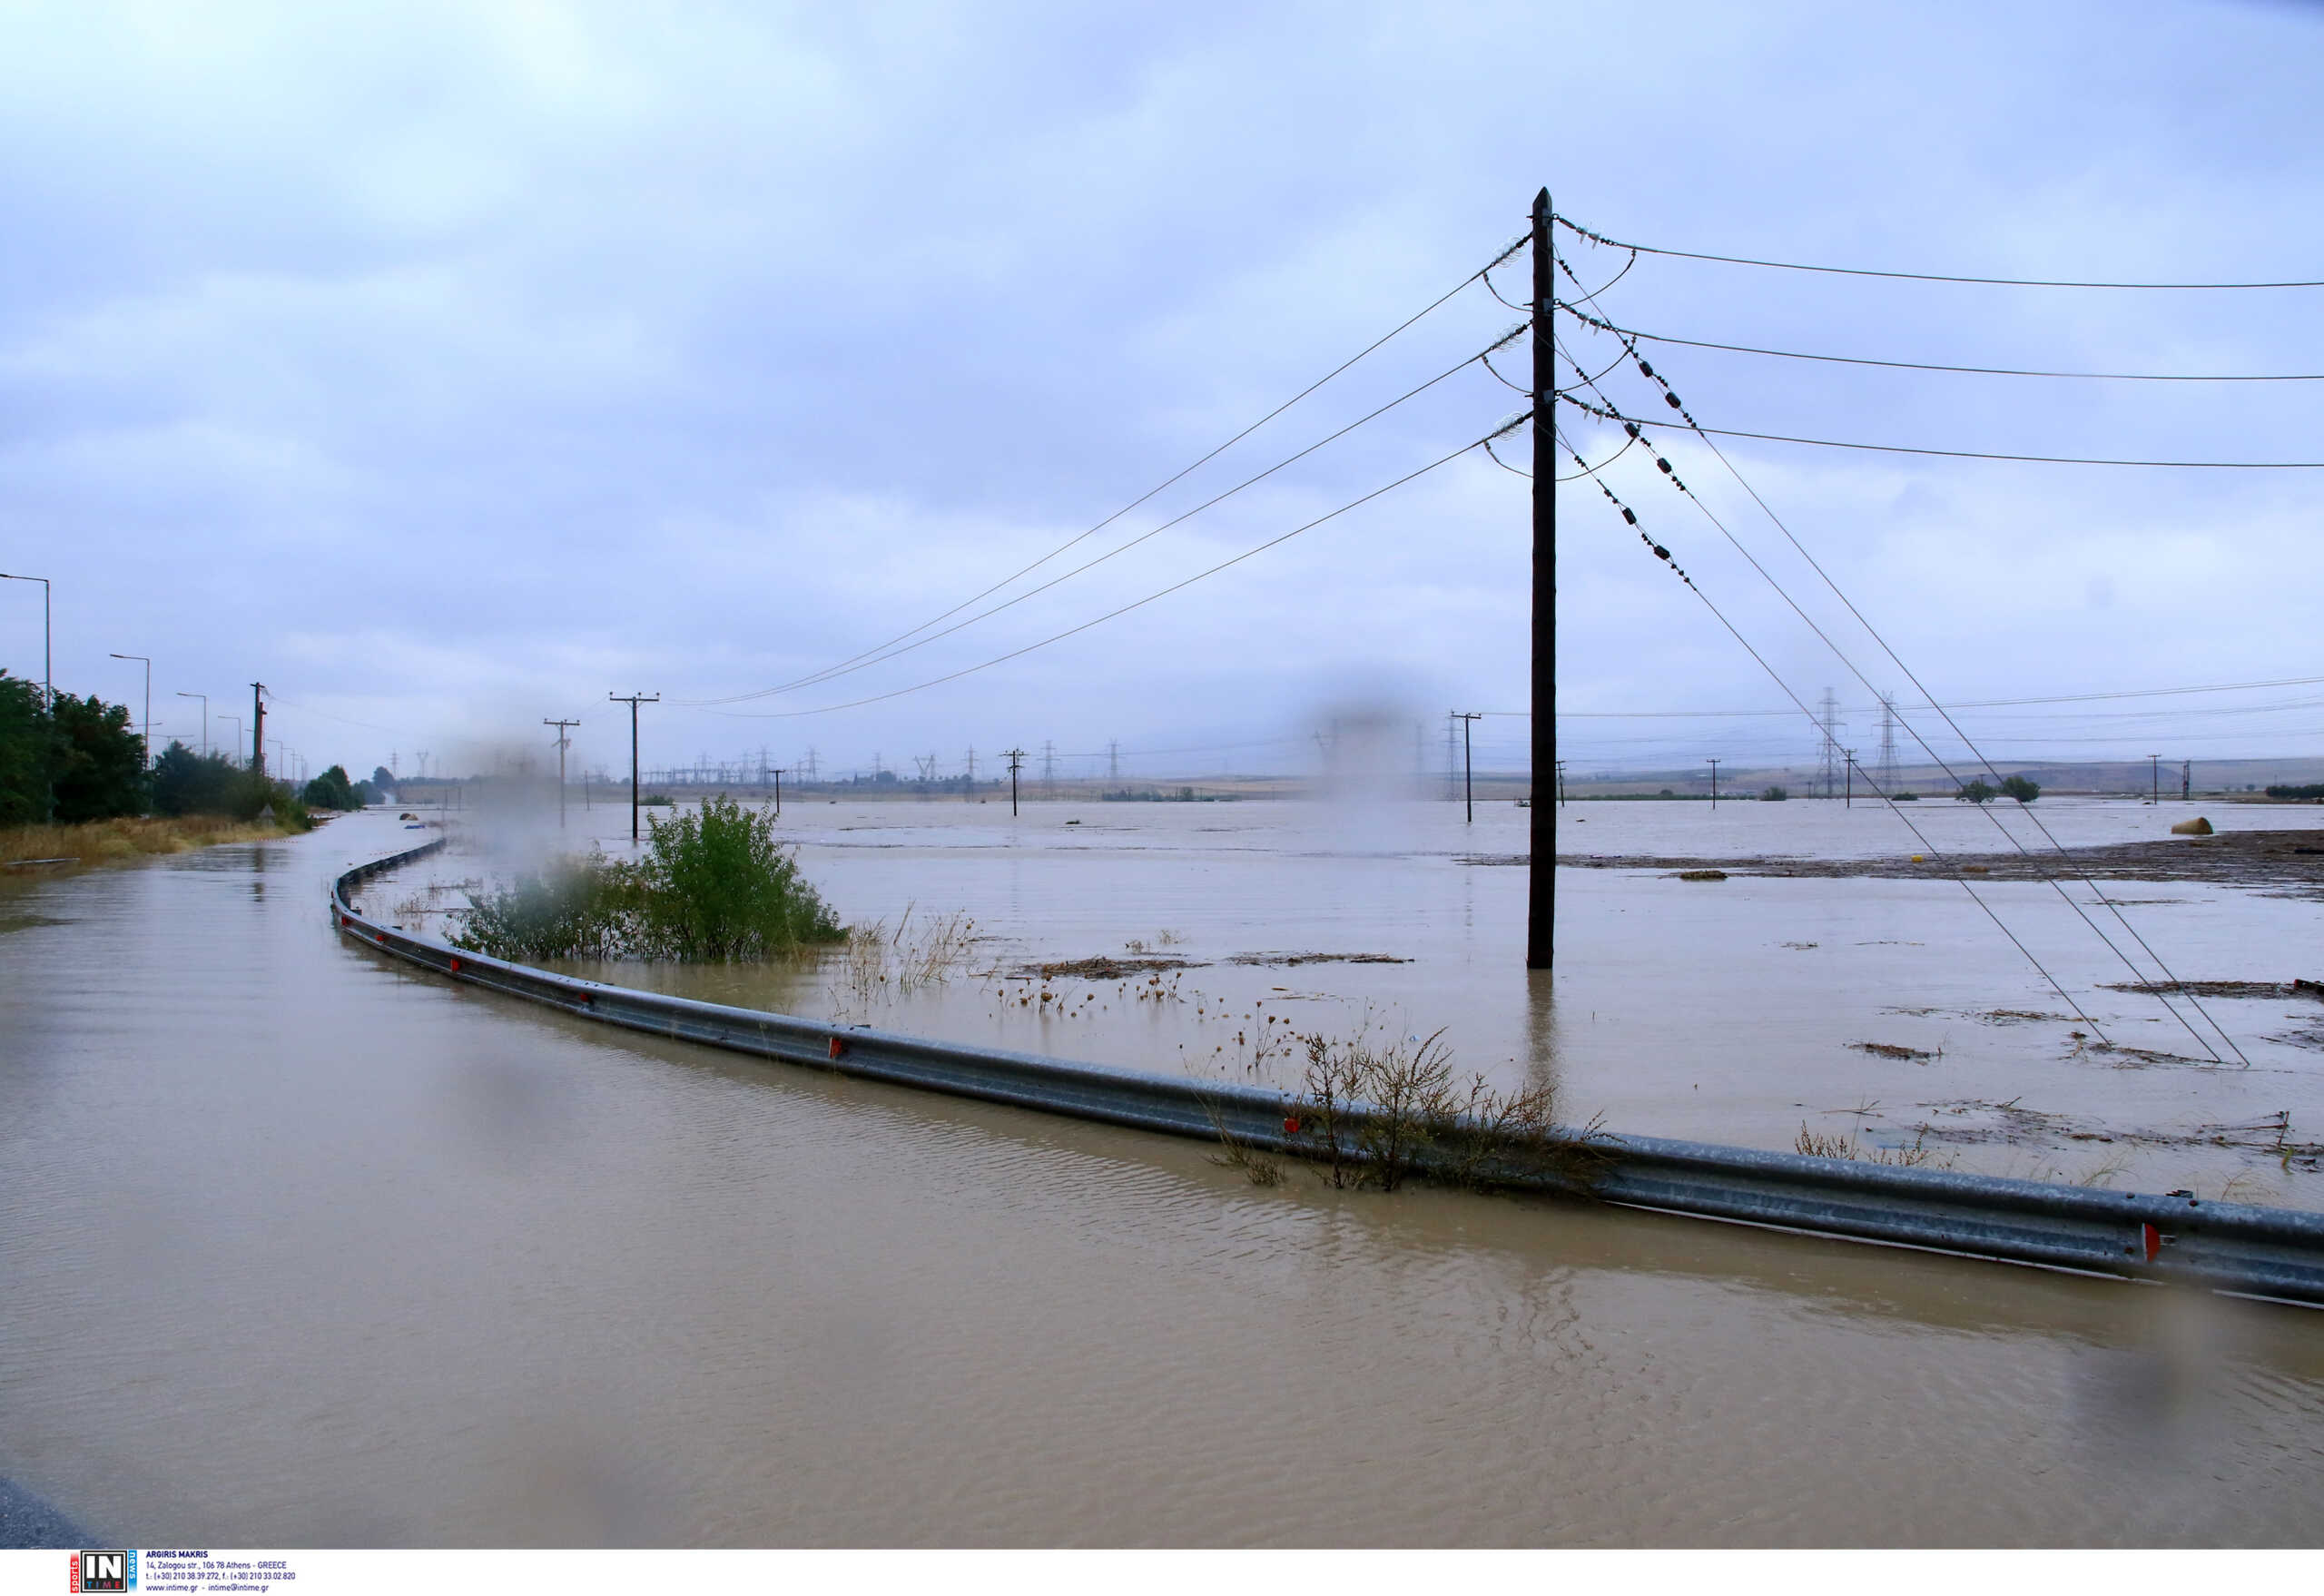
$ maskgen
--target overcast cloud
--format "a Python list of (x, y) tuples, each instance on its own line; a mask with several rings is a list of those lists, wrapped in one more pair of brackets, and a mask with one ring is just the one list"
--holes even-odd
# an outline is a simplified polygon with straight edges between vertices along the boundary
[[(0, 564), (55, 579), (58, 685), (134, 703), (139, 678), (109, 651), (154, 655), (156, 720), (192, 741), (206, 691), (217, 738), (261, 678), (281, 696), (276, 728), (318, 767), (546, 741), (541, 716), (577, 714), (589, 763), (625, 756), (609, 689), (708, 699), (787, 683), (926, 621), (1117, 510), (1471, 274), (1518, 234), (1535, 188), (1606, 234), (1684, 249), (1974, 274), (2212, 281), (2324, 277), (2324, 9), (2295, 5), (1594, 6), (110, 6), (74, 4), (0, 13)], [(1305, 718), (1357, 695), (1394, 699), (1417, 715), (1527, 709), (1528, 485), (1475, 453), (1226, 572), (1007, 665), (856, 709), (764, 719), (910, 688), (1076, 626), (1292, 528), (1483, 435), (1524, 401), (1476, 366), (1262, 485), (995, 617), (830, 683), (719, 708), (648, 709), (646, 762), (819, 748), (825, 769), (1007, 745), (1162, 750), (1143, 769), (1296, 768)], [(1735, 441), (1728, 454), (1939, 696), (1974, 700), (2324, 675), (2314, 615), (2324, 473), (2121, 470), (1913, 458)], [(1820, 277), (1647, 259), (1602, 303), (1633, 327), (1719, 341), (1968, 364), (2150, 371), (2324, 372), (2324, 293), (2113, 294)], [(1884, 372), (1668, 348), (1651, 352), (1705, 426), (2015, 453), (2324, 460), (2324, 384), (2110, 384)], [(1561, 695), (1568, 711), (1780, 707), (1784, 696), (1584, 481), (1563, 489)], [(1475, 286), (1326, 389), (1059, 561), (1104, 552), (1474, 354), (1516, 320)], [(2177, 701), (2253, 712), (2125, 722), (2137, 701), (1981, 724), (2041, 756), (2317, 753), (2324, 688)], [(1635, 451), (1607, 477), (1779, 673), (1803, 693), (1868, 696), (1713, 527)], [(1573, 721), (1566, 736), (1586, 764), (1812, 749), (1803, 727)], [(1820, 621), (1845, 616), (1715, 460), (1670, 433), (1679, 472)], [(0, 583), (0, 666), (39, 674), (39, 590)], [(1911, 688), (1845, 627), (1834, 635), (1883, 690)], [(1610, 276), (1623, 257), (1565, 239), (1584, 278)], [(1488, 721), (1482, 748), (1516, 758), (1523, 721)], [(1655, 396), (1619, 370), (1606, 384), (1635, 410)]]

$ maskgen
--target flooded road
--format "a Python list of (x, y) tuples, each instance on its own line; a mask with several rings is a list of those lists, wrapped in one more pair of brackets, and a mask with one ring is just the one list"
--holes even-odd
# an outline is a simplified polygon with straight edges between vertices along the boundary
[[(101, 1532), (142, 1544), (2307, 1544), (2324, 1483), (2324, 1341), (2310, 1313), (2191, 1302), (2160, 1290), (1549, 1202), (1247, 1186), (1198, 1146), (853, 1082), (631, 1036), (410, 974), (335, 936), (321, 906), (330, 875), (408, 841), (393, 820), (368, 814), (289, 843), (235, 847), (23, 886), (0, 902), (0, 1471)], [(1191, 861), (1127, 862), (1102, 886), (1022, 849), (990, 894), (968, 843), (911, 843), (855, 872), (835, 829), (805, 851), (848, 916), (895, 915), (911, 898), (992, 916), (1019, 951), (1099, 951), (1133, 915), (1206, 959), (1296, 943), (1421, 957), (1420, 933), (1507, 954), (1512, 871), (1278, 856), (1259, 873), (1305, 917), (1288, 941), (1253, 942), (1230, 841)], [(1550, 1034), (1569, 1092), (1603, 1077), (1612, 1052), (1561, 1011)], [(1509, 1047), (1547, 1006), (1499, 1000)], [(1415, 967), (1309, 965), (1287, 973), (1395, 974)], [(1618, 951), (1573, 944), (1574, 980)], [(1394, 1001), (1443, 994), (1415, 976)]]

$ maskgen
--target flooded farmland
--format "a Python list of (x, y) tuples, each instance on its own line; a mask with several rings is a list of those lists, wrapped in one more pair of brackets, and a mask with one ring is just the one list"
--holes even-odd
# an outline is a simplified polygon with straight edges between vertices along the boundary
[[(1528, 811), (1440, 803), (1029, 803), (1013, 823), (1004, 806), (938, 803), (793, 803), (784, 819), (805, 869), (846, 918), (904, 936), (965, 914), (978, 939), (949, 980), (853, 982), (844, 958), (771, 966), (569, 966), (584, 974), (714, 1000), (1167, 1073), (1295, 1086), (1301, 1036), (1444, 1037), (1461, 1067), (1505, 1084), (1551, 1082), (1564, 1118), (1642, 1133), (1790, 1149), (1804, 1133), (1979, 1172), (2324, 1207), (2324, 988), (2294, 986), (2324, 974), (2324, 856), (2287, 854), (2259, 882), (1986, 879), (1928, 875), (1947, 857), (1994, 858), (2002, 870), (2058, 857), (2033, 819), (2071, 849), (2173, 841), (2169, 827), (2199, 807), (2067, 800), (2028, 813), (1924, 803), (1907, 828), (1882, 808), (1827, 803), (1577, 803), (1560, 813), (1561, 858), (1559, 889), (1559, 964), (1550, 978), (1522, 969)], [(455, 827), (456, 853), (420, 868), (432, 882), (498, 880), (547, 846), (537, 825)], [(2304, 829), (2313, 806), (2212, 805), (2225, 834)], [(467, 894), (385, 888), (373, 898), (441, 932)], [(627, 808), (574, 811), (568, 833), (626, 850)], [(2154, 994), (2158, 960), (2197, 994)], [(1725, 879), (1686, 880), (1685, 865), (1709, 861)]]
[[(377, 813), (305, 837), (25, 884), (0, 900), (0, 1470), (102, 1533), (148, 1544), (1756, 1544), (2305, 1542), (2324, 1475), (2324, 1352), (2310, 1315), (2013, 1268), (1544, 1201), (1249, 1186), (1201, 1146), (832, 1078), (605, 1030), (402, 970), (335, 935), (321, 907), (330, 876), (415, 838)], [(2114, 1040), (2159, 1058), (2097, 1057), (1954, 883), (1563, 871), (1560, 970), (1528, 979), (1519, 955), (1523, 883), (1524, 812), (1417, 805), (1372, 814), (1255, 804), (988, 806), (822, 804), (793, 816), (806, 868), (850, 921), (970, 913), (984, 941), (949, 981), (858, 998), (840, 966), (686, 972), (686, 990), (1150, 1068), (1262, 1073), (1261, 1030), (1439, 1029), (1473, 1069), (1553, 1081), (1569, 1113), (1636, 1130), (1787, 1147), (1800, 1125), (1944, 1126), (1965, 1168), (2100, 1160), (2109, 1144), (1965, 1135), (2013, 1115), (2189, 1132), (2112, 1177), (2306, 1202), (2310, 1173), (2191, 1133), (2287, 1109), (2293, 1143), (2322, 1119), (2293, 997), (2213, 1002), (2250, 1068), (2162, 1061), (2190, 1051), (2020, 882), (1981, 888)], [(2319, 906), (2249, 888), (2174, 882), (2121, 894), (2182, 979), (2290, 981)], [(1894, 846), (1827, 805), (1569, 810), (1605, 856), (1749, 857)], [(475, 829), (460, 852), (369, 888), (374, 907), (427, 909), (428, 881), (491, 877), (535, 843)], [(2172, 809), (2057, 805), (2051, 823), (2074, 842), (2134, 841), (2177, 818)], [(1039, 973), (1097, 956), (1184, 961), (1112, 980)], [(574, 813), (608, 838), (626, 812)]]

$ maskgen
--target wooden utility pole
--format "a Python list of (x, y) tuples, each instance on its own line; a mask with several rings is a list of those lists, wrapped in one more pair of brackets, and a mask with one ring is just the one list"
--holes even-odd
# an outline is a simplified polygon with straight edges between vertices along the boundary
[(253, 690), (253, 728), (252, 733), (253, 765), (262, 781), (265, 775), (264, 744), (264, 689), (262, 684), (251, 683)]
[(782, 794), (782, 778), (787, 767), (772, 767), (772, 773), (773, 780), (773, 813), (775, 817), (779, 818), (781, 813)]
[(1556, 822), (1555, 805), (1541, 803), (1541, 778), (1557, 771), (1555, 661), (1556, 650), (1556, 483), (1553, 263), (1551, 246), (1551, 206), (1545, 186), (1538, 193), (1532, 208), (1531, 423), (1533, 479), (1531, 492), (1532, 557), (1531, 767), (1534, 789), (1531, 811), (1527, 968), (1547, 970), (1553, 965)]
[(1481, 712), (1452, 712), (1454, 718), (1462, 721), (1464, 798), (1466, 808), (1466, 823), (1473, 823), (1473, 789), (1471, 745), (1471, 733), (1473, 721), (1482, 717)]
[(632, 837), (634, 844), (639, 839), (639, 765), (638, 744), (638, 705), (644, 702), (659, 702), (659, 695), (635, 694), (627, 695), (608, 693), (609, 702), (628, 703), (632, 713), (632, 768), (631, 783), (632, 807)]
[(564, 829), (566, 823), (566, 752), (569, 745), (568, 729), (581, 724), (578, 720), (550, 719), (545, 717), (542, 724), (558, 728), (556, 745), (559, 754), (559, 773), (558, 786), (560, 830)]
[(1012, 817), (1017, 817), (1019, 811), (1019, 775), (1025, 752), (1020, 748), (1012, 748), (1006, 751), (1009, 767)]
[(1718, 801), (1717, 767), (1722, 759), (1713, 758), (1707, 761), (1710, 767), (1710, 808), (1715, 812)]

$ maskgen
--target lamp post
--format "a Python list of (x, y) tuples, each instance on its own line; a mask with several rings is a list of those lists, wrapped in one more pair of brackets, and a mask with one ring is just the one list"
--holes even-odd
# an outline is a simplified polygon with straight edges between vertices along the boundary
[(151, 659), (147, 656), (113, 652), (109, 657), (129, 661), (142, 662), (144, 666), (144, 714), (141, 737), (145, 766), (151, 768), (150, 737)]
[(1, 573), (0, 578), (40, 583), (44, 588), (44, 704), (53, 708), (53, 633), (51, 620), (51, 586), (49, 578)]
[(202, 753), (205, 758), (209, 752), (209, 744), (207, 730), (207, 695), (198, 693), (191, 693), (181, 690), (175, 695), (199, 698), (202, 704)]

